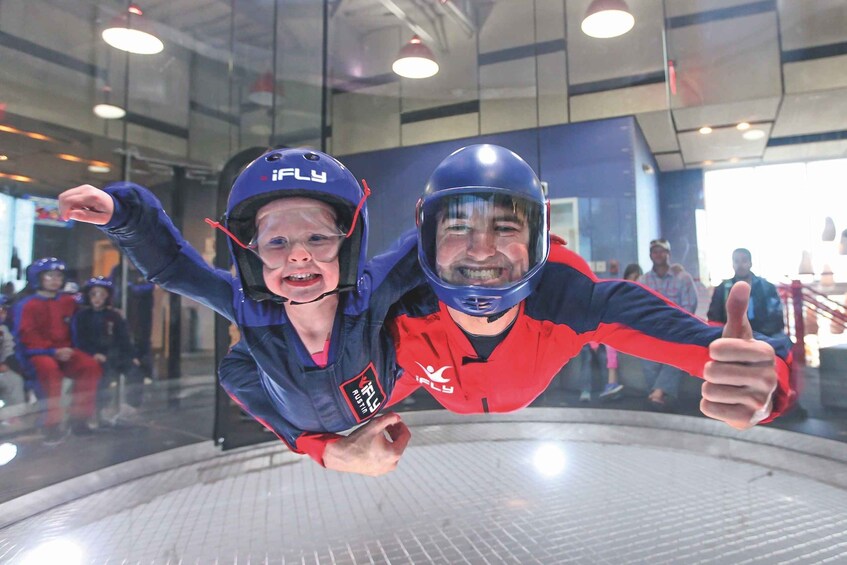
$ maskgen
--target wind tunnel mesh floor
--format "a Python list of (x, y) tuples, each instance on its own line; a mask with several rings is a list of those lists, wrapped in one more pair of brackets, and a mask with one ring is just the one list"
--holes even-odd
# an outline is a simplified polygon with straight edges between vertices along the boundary
[[(29, 552), (48, 539), (69, 539), (80, 545), (86, 563), (543, 563), (847, 563), (847, 491), (811, 479), (761, 466), (669, 449), (572, 441), (543, 442), (520, 439), (463, 443), (454, 441), (463, 434), (458, 427), (444, 443), (409, 447), (397, 471), (377, 479), (327, 471), (307, 459), (294, 458), (279, 447), (265, 445), (131, 481), (29, 518), (0, 531), (0, 563), (23, 563)], [(538, 470), (537, 453), (543, 443), (561, 448), (560, 473), (547, 475)]]

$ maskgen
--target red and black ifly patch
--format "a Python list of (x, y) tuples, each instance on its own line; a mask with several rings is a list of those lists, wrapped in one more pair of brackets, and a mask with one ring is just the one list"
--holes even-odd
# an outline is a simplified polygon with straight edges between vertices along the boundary
[(374, 415), (384, 403), (386, 399), (385, 393), (381, 387), (373, 364), (371, 363), (364, 371), (357, 376), (343, 383), (340, 387), (351, 410), (356, 417), (358, 422), (362, 422)]

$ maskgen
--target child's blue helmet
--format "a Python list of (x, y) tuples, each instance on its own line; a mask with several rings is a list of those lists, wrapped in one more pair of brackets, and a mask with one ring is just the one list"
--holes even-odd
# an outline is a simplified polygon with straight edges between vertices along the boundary
[(50, 271), (66, 271), (66, 264), (57, 258), (53, 257), (49, 257), (45, 258), (42, 258), (36, 261), (27, 268), (26, 272), (28, 284), (33, 288), (40, 288), (41, 284), (40, 278), (43, 273)]
[[(418, 255), (424, 273), (439, 299), (454, 309), (476, 316), (494, 316), (518, 304), (530, 294), (537, 285), (549, 253), (549, 205), (540, 181), (530, 166), (516, 153), (497, 145), (479, 144), (461, 148), (444, 159), (431, 175), (417, 207)], [(495, 250), (509, 245), (514, 249), (514, 242), (519, 242), (521, 260), (519, 264)], [(470, 251), (487, 237), (485, 245), (492, 250), (485, 258)], [(445, 254), (452, 249), (451, 259), (438, 255), (439, 248)]]
[(93, 288), (98, 287), (103, 288), (108, 291), (109, 295), (106, 303), (109, 304), (113, 295), (114, 287), (113, 281), (103, 276), (89, 278), (82, 290), (83, 296), (83, 301), (86, 305), (90, 303), (89, 296), (89, 291)]
[[(338, 254), (340, 273), (338, 291), (354, 290), (361, 277), (366, 258), (368, 225), (366, 194), (351, 172), (341, 163), (330, 155), (312, 149), (274, 149), (251, 162), (237, 177), (230, 192), (224, 223), (227, 230), (240, 242), (246, 244), (252, 240), (256, 231), (256, 216), (259, 209), (270, 202), (281, 198), (298, 197), (318, 199), (332, 206), (336, 213), (338, 226), (347, 235)], [(258, 301), (269, 299), (280, 301), (280, 297), (269, 291), (264, 282), (262, 261), (254, 254), (230, 239), (228, 243), (246, 295)]]

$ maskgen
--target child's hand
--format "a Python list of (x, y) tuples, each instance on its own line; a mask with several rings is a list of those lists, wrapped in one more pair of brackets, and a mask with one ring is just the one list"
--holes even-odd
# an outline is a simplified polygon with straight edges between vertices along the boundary
[(57, 348), (55, 351), (54, 356), (58, 361), (63, 362), (69, 361), (73, 355), (73, 349), (68, 347), (61, 348)]
[(107, 224), (112, 218), (114, 211), (114, 203), (110, 195), (91, 185), (81, 185), (59, 194), (59, 213), (61, 218), (65, 220), (72, 220), (99, 225)]

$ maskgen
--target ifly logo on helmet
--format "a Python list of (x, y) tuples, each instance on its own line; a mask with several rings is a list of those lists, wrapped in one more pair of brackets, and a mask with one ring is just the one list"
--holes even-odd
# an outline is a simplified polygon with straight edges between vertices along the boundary
[(296, 180), (307, 181), (321, 183), (327, 183), (327, 177), (326, 172), (319, 172), (314, 170), (310, 171), (310, 176), (306, 176), (302, 174), (299, 168), (283, 168), (272, 171), (272, 181), (277, 181), (282, 180), (287, 177), (292, 177)]

